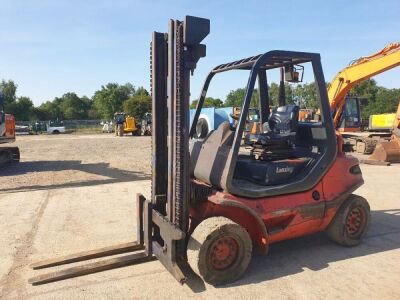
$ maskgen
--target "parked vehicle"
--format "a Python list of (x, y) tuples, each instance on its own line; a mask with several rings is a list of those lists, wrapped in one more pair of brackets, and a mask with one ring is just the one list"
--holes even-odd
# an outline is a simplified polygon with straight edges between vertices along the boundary
[(141, 134), (141, 125), (137, 123), (136, 119), (135, 118), (130, 116), (123, 112), (118, 112), (114, 114), (115, 130), (115, 134), (118, 136), (122, 136), (125, 134), (131, 134), (135, 136), (140, 136)]
[(110, 122), (106, 121), (101, 123), (102, 127), (102, 132), (105, 133), (112, 133), (114, 130), (113, 126), (114, 126), (113, 122), (111, 120)]
[[(203, 108), (200, 113), (199, 119), (197, 123), (196, 129), (196, 133), (199, 138), (205, 137), (211, 131), (216, 129), (221, 124), (226, 121), (233, 125), (235, 121), (232, 117), (234, 112), (233, 107), (226, 107), (218, 108), (211, 107), (207, 108)], [(196, 109), (190, 109), (190, 123), (192, 123)]]
[(49, 121), (47, 125), (47, 133), (50, 134), (56, 134), (65, 133), (66, 131), (66, 130), (65, 126), (64, 126), (62, 121)]

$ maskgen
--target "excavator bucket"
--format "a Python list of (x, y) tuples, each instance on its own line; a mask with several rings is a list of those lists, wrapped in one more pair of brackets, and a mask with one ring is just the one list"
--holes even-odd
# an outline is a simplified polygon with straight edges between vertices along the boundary
[(394, 134), (391, 140), (392, 141), (385, 142), (381, 142), (377, 144), (375, 149), (371, 156), (370, 155), (369, 160), (375, 161), (386, 162), (394, 163), (395, 162), (400, 162), (400, 138), (395, 135)]

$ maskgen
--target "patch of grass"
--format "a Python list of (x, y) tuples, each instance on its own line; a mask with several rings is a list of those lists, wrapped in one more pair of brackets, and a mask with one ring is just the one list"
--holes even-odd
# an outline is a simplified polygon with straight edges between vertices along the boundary
[(68, 133), (77, 134), (101, 134), (102, 132), (102, 127), (100, 126), (90, 126), (85, 127), (80, 127), (68, 130), (67, 131)]

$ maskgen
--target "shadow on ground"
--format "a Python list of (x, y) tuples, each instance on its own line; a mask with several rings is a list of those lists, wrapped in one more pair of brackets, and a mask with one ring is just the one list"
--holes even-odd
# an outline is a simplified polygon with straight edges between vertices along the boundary
[[(96, 163), (82, 164), (82, 162), (78, 160), (72, 160), (68, 161), (35, 161), (21, 162), (17, 164), (9, 164), (6, 168), (0, 169), (0, 177), (15, 176), (23, 175), (27, 173), (53, 172), (71, 170), (75, 170), (97, 175), (104, 176), (105, 178), (100, 179), (76, 181), (59, 183), (51, 184), (36, 184), (21, 186), (17, 188), (2, 188), (0, 192), (16, 192), (36, 190), (53, 189), (72, 187), (92, 186), (96, 185), (120, 182), (125, 182), (150, 179), (149, 175), (144, 173), (131, 171), (110, 167), (109, 163)], [(68, 178), (69, 180), (74, 178)]]
[[(217, 288), (227, 288), (235, 286), (239, 286), (277, 279), (303, 272), (305, 268), (316, 272), (323, 269), (328, 268), (330, 263), (369, 255), (400, 248), (400, 209), (395, 210), (389, 210), (373, 211), (371, 225), (369, 233), (361, 245), (354, 247), (343, 247), (332, 242), (322, 233), (286, 241), (271, 245), (269, 253), (266, 256), (254, 253), (252, 261), (246, 273), (242, 279), (234, 283)], [(201, 292), (205, 290), (204, 283), (199, 279), (191, 275), (189, 279), (190, 285), (194, 292)]]
[[(257, 283), (265, 281), (274, 280), (302, 272), (306, 268), (317, 272), (323, 269), (328, 268), (330, 263), (379, 253), (400, 248), (400, 207), (399, 209), (372, 211), (372, 219), (370, 231), (363, 243), (358, 246), (349, 248), (339, 246), (330, 241), (324, 234), (317, 234), (271, 245), (270, 252), (267, 256), (258, 255), (254, 255), (252, 262), (248, 270), (242, 279), (232, 284), (218, 287), (220, 289)], [(125, 274), (121, 273), (112, 277), (99, 280), (93, 278), (79, 284), (79, 288), (84, 288), (90, 286), (97, 286), (103, 282), (125, 280), (133, 277), (155, 275), (161, 272), (167, 272), (163, 269), (159, 270), (158, 269), (147, 272), (139, 272), (134, 275), (125, 276)], [(194, 293), (203, 293), (206, 289), (205, 284), (190, 270), (187, 283)], [(42, 292), (38, 291), (28, 296), (44, 296), (55, 292), (76, 289), (75, 285), (59, 287)], [(179, 284), (175, 283), (175, 288), (179, 289)], [(135, 268), (135, 266), (131, 266), (128, 268)]]

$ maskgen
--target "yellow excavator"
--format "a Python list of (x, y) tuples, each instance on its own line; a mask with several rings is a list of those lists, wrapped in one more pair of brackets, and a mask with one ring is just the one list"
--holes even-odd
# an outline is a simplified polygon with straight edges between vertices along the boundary
[(131, 134), (135, 136), (140, 136), (141, 134), (141, 125), (137, 123), (136, 119), (122, 112), (118, 112), (114, 114), (115, 130), (115, 135), (118, 136), (122, 136), (125, 134)]
[[(386, 160), (391, 162), (400, 161), (400, 148), (396, 142), (392, 142), (394, 139), (392, 132), (384, 132), (380, 131), (374, 132), (369, 131), (361, 132), (361, 119), (359, 98), (348, 96), (349, 91), (358, 84), (374, 76), (396, 67), (400, 65), (400, 43), (391, 43), (378, 52), (369, 56), (365, 56), (353, 61), (336, 75), (328, 87), (328, 93), (334, 124), (338, 131), (343, 135), (346, 146), (350, 147), (355, 151), (366, 154), (371, 154), (374, 150), (377, 143), (386, 142), (390, 143), (391, 150), (389, 154), (379, 155), (381, 157), (386, 157)], [(393, 131), (397, 128), (398, 124), (393, 124)], [(382, 146), (377, 147), (381, 150)], [(371, 159), (375, 158), (372, 155)]]
[(395, 114), (394, 126), (391, 137), (389, 141), (380, 141), (376, 146), (375, 150), (366, 162), (366, 163), (370, 163), (371, 161), (386, 162), (400, 162), (400, 101), (399, 103), (396, 115)]

